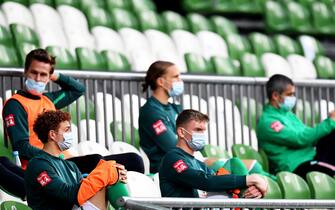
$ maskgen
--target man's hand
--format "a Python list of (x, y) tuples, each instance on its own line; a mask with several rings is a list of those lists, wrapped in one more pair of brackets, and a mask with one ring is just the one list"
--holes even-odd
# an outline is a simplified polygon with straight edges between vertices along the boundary
[(268, 185), (267, 181), (262, 176), (255, 174), (253, 174), (246, 177), (247, 187), (254, 186), (262, 193), (263, 197), (267, 191)]
[(335, 110), (334, 110), (330, 112), (329, 115), (330, 118), (335, 121)]
[(255, 186), (253, 186), (249, 187), (243, 194), (243, 197), (246, 198), (253, 198), (257, 199), (262, 198), (263, 195), (262, 194)]
[(127, 171), (123, 165), (116, 163), (115, 166), (118, 170), (119, 176), (119, 180), (124, 183), (127, 183)]
[(59, 76), (59, 74), (55, 73), (54, 73), (50, 76), (50, 80), (53, 81), (57, 81)]

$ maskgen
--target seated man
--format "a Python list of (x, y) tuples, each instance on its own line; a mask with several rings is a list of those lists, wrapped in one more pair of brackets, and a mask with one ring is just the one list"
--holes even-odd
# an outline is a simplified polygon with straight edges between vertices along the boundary
[(320, 171), (328, 174), (334, 176), (334, 162), (335, 156), (333, 152), (335, 145), (334, 137), (335, 119), (335, 111), (330, 112), (329, 117), (313, 128), (303, 124), (291, 110), (295, 105), (296, 101), (294, 84), (292, 80), (286, 76), (277, 74), (270, 78), (266, 85), (267, 94), (269, 102), (264, 108), (263, 113), (259, 120), (256, 130), (260, 148), (264, 149), (268, 156), (272, 172), (287, 171), (291, 171), (303, 177), (310, 171)]
[(176, 122), (178, 141), (176, 147), (170, 150), (164, 157), (161, 163), (159, 171), (161, 192), (163, 197), (200, 197), (197, 190), (201, 190), (209, 192), (219, 192), (229, 190), (233, 190), (237, 188), (249, 188), (244, 192), (244, 196), (248, 198), (259, 198), (263, 196), (267, 189), (267, 183), (264, 178), (256, 174), (245, 176), (226, 174), (223, 171), (222, 175), (216, 175), (214, 171), (209, 168), (202, 162), (198, 160), (193, 156), (195, 151), (201, 150), (204, 146), (207, 140), (207, 135), (205, 134), (208, 121), (208, 116), (194, 110), (185, 110), (179, 114)]
[(78, 209), (107, 209), (106, 198), (106, 187), (114, 184), (119, 180), (125, 183), (126, 179), (126, 171), (123, 166), (118, 164), (114, 161), (109, 161), (101, 160), (89, 175), (83, 179), (78, 167), (73, 162), (62, 159), (62, 152), (66, 149), (70, 147), (73, 140), (73, 136), (71, 132), (70, 119), (70, 114), (60, 111), (47, 111), (38, 116), (34, 124), (33, 128), (37, 135), (44, 145), (41, 153), (29, 161), (25, 175), (25, 183), (27, 194), (28, 205), (35, 210), (54, 209), (71, 210), (75, 206), (82, 206)]

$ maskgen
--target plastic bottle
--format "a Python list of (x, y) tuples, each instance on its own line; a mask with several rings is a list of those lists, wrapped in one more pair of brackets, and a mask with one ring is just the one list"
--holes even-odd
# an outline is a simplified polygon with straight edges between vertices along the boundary
[(21, 162), (19, 156), (19, 152), (17, 151), (13, 151), (14, 160), (16, 165), (19, 167), (23, 166), (21, 164)]

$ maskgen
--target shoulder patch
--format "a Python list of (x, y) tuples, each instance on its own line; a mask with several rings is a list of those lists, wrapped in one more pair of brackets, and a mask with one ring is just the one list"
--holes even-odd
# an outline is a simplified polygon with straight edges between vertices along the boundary
[(15, 126), (15, 124), (14, 115), (12, 114), (10, 114), (5, 117), (6, 126), (7, 128), (10, 127)]
[(181, 173), (187, 169), (188, 167), (183, 160), (179, 159), (181, 160), (179, 160), (173, 164), (173, 168), (175, 169), (177, 173)]
[(166, 131), (167, 129), (163, 122), (160, 120), (156, 121), (155, 124), (154, 122), (152, 126), (157, 136)]
[(49, 176), (46, 171), (42, 171), (44, 172), (41, 172), (37, 178), (37, 180), (42, 187), (43, 187), (49, 184), (52, 180)]
[(283, 123), (282, 125), (280, 121), (276, 121), (274, 122), (270, 125), (271, 129), (275, 131), (275, 132), (279, 132), (284, 128)]

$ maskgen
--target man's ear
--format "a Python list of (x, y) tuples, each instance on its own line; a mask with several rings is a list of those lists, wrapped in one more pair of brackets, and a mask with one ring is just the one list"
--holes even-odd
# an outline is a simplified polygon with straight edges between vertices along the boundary
[(57, 135), (56, 131), (52, 130), (50, 130), (48, 134), (48, 138), (54, 140), (55, 140)]
[(162, 77), (158, 77), (160, 78), (157, 78), (156, 83), (157, 87), (161, 87), (164, 86), (164, 79)]
[(182, 138), (185, 138), (184, 131), (181, 127), (178, 127), (177, 130), (177, 135)]
[(277, 101), (280, 96), (280, 94), (278, 92), (274, 91), (271, 96), (271, 99)]

